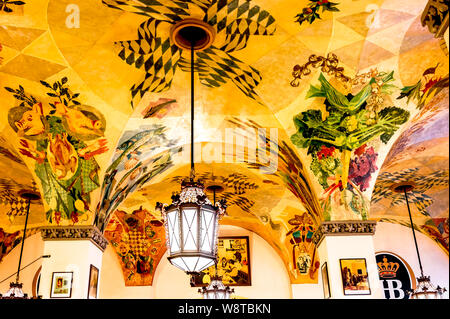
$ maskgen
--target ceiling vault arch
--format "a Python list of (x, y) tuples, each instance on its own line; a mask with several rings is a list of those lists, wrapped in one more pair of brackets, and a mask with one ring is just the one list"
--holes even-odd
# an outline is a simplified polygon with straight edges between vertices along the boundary
[[(448, 58), (438, 38), (422, 25), (421, 16), (427, 0), (409, 1), (407, 9), (401, 0), (354, 1), (350, 4), (303, 0), (293, 5), (289, 1), (245, 0), (203, 0), (151, 2), (138, 0), (78, 2), (79, 26), (74, 19), (67, 25), (69, 0), (24, 1), (6, 10), (0, 8), (0, 153), (2, 169), (0, 176), (0, 229), (9, 236), (22, 227), (20, 205), (14, 204), (16, 188), (37, 186), (42, 195), (42, 201), (32, 209), (32, 228), (43, 226), (96, 225), (113, 245), (122, 267), (127, 285), (152, 285), (154, 271), (165, 250), (165, 239), (160, 215), (154, 209), (156, 201), (168, 202), (171, 194), (178, 191), (181, 179), (189, 174), (189, 52), (177, 46), (171, 37), (171, 28), (182, 20), (195, 18), (208, 25), (214, 37), (210, 47), (196, 52), (194, 58), (196, 119), (195, 128), (196, 174), (210, 184), (217, 183), (225, 189), (218, 197), (229, 201), (229, 214), (221, 223), (241, 227), (257, 233), (275, 249), (285, 264), (292, 283), (316, 283), (318, 279), (318, 255), (311, 236), (323, 221), (371, 219), (407, 225), (400, 198), (388, 192), (390, 184), (401, 179), (419, 179), (423, 182), (414, 197), (416, 227), (431, 238), (448, 253), (448, 202), (442, 199), (448, 192), (448, 153), (443, 154), (439, 145), (448, 144)], [(310, 264), (305, 272), (297, 266), (299, 256), (309, 255)]]

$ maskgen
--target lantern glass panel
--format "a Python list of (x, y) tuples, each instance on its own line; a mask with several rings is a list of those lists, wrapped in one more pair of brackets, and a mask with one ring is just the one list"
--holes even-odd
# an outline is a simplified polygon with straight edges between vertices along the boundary
[(184, 271), (186, 271), (185, 267), (186, 267), (183, 262), (182, 259), (182, 257), (177, 257), (175, 258), (171, 258), (170, 260), (171, 264), (172, 264), (178, 268)]
[(174, 210), (167, 213), (168, 234), (169, 236), (170, 253), (172, 253), (176, 252), (180, 250), (180, 243), (179, 245), (180, 240), (179, 217), (178, 210)]
[(196, 271), (196, 267), (198, 263), (199, 259), (198, 257), (182, 257), (182, 259), (185, 265), (188, 272), (194, 272)]
[(200, 249), (203, 251), (210, 253), (213, 252), (214, 240), (214, 236), (215, 216), (214, 212), (208, 210), (202, 209), (201, 212), (201, 232), (202, 230), (201, 239), (201, 245)]
[(198, 251), (198, 213), (197, 209), (189, 208), (183, 208), (182, 211), (182, 220), (183, 242), (184, 245), (183, 248), (184, 251)]

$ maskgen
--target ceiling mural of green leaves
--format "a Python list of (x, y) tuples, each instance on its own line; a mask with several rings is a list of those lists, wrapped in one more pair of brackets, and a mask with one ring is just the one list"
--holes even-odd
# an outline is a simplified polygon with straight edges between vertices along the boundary
[[(364, 220), (368, 219), (368, 208), (362, 193), (368, 188), (368, 181), (377, 169), (375, 165), (377, 157), (373, 147), (365, 148), (369, 142), (378, 138), (386, 144), (394, 134), (397, 129), (409, 119), (409, 112), (395, 106), (384, 107), (383, 102), (383, 96), (390, 94), (392, 89), (393, 73), (373, 71), (369, 74), (357, 77), (351, 81), (355, 93), (345, 95), (332, 86), (321, 72), (319, 77), (320, 87), (312, 86), (305, 97), (310, 98), (318, 97), (325, 98), (325, 110), (309, 110), (294, 116), (294, 122), (298, 132), (291, 136), (292, 143), (300, 148), (305, 148), (312, 157), (310, 168), (323, 188), (325, 197), (322, 202), (324, 219), (329, 221), (332, 217), (332, 200), (336, 201), (343, 205)], [(351, 219), (350, 215), (345, 217)]]

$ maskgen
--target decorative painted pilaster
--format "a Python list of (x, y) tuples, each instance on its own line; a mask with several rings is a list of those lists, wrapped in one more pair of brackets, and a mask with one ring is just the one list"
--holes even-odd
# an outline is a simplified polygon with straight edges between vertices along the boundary
[(88, 299), (89, 280), (91, 265), (99, 270), (99, 276), (97, 287), (100, 286), (102, 259), (103, 253), (107, 246), (108, 242), (100, 231), (94, 226), (67, 226), (63, 227), (53, 226), (51, 227), (43, 227), (41, 230), (41, 235), (44, 241), (44, 255), (52, 256), (43, 261), (42, 266), (41, 275), (40, 292), (44, 299), (50, 298), (51, 294), (53, 273), (60, 272), (72, 272), (73, 276), (70, 297), (72, 299)]
[[(320, 269), (321, 277), (322, 275), (322, 268), (326, 262), (328, 272), (330, 293), (332, 299), (348, 299), (352, 298), (363, 299), (376, 299), (383, 298), (381, 286), (378, 275), (378, 270), (375, 257), (375, 251), (373, 241), (376, 225), (376, 221), (348, 220), (346, 221), (325, 221), (319, 226), (312, 239), (317, 246), (321, 262)], [(350, 270), (351, 280), (358, 283), (352, 286), (360, 288), (367, 285), (369, 289), (355, 290), (344, 289), (344, 280), (343, 275), (346, 264), (341, 269), (341, 260), (359, 260), (363, 261), (353, 268), (347, 266), (347, 279)], [(366, 279), (360, 279), (367, 275)], [(321, 283), (323, 286), (323, 279)]]

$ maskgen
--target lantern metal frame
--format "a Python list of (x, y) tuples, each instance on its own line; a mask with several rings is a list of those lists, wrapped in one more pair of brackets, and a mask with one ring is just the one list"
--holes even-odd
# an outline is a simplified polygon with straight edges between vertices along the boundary
[[(232, 293), (233, 294), (234, 292), (234, 288), (230, 288), (230, 287), (223, 284), (222, 280), (223, 279), (219, 276), (216, 275), (211, 278), (211, 282), (210, 283), (207, 287), (203, 287), (200, 289), (198, 289), (198, 292), (203, 295), (203, 299), (230, 299)], [(220, 298), (220, 294), (223, 294), (223, 298)], [(214, 298), (209, 298), (212, 293), (213, 297)]]
[[(168, 259), (173, 265), (189, 273), (196, 273), (213, 265), (217, 255), (218, 232), (219, 222), (220, 218), (225, 214), (226, 206), (225, 201), (221, 201), (213, 206), (204, 193), (204, 185), (199, 181), (191, 180), (184, 180), (181, 185), (181, 194), (174, 194), (172, 197), (172, 204), (166, 206), (157, 202), (157, 209), (160, 209), (163, 217), (166, 234), (166, 243), (169, 256)], [(187, 265), (184, 258), (198, 258), (194, 267)], [(186, 248), (187, 239), (189, 235), (184, 232), (189, 232), (195, 247)], [(186, 211), (196, 211), (192, 220), (188, 220), (186, 217)], [(199, 267), (197, 267), (201, 257), (210, 261)], [(177, 261), (181, 259), (185, 263), (183, 268)], [(207, 220), (205, 217), (205, 211), (211, 214)], [(204, 244), (207, 239), (209, 244), (204, 250)], [(178, 241), (175, 250), (173, 240)], [(175, 214), (176, 217), (171, 218), (169, 214)], [(186, 194), (190, 189), (192, 194)], [(195, 222), (195, 229), (191, 228)], [(195, 197), (191, 197), (194, 193)]]
[[(21, 266), (24, 244), (26, 237), (26, 233), (31, 202), (39, 200), (41, 197), (37, 191), (33, 190), (22, 190), (18, 192), (18, 196), (26, 200), (27, 202), (27, 209), (24, 227), (22, 240), (19, 261), (18, 265), (18, 269), (16, 273), (16, 277), (15, 282), (10, 282), (10, 287), (8, 291), (4, 294), (0, 294), (0, 299), (35, 299), (28, 297), (28, 293), (24, 293), (22, 289), (23, 285), (20, 281), (20, 276)], [(41, 296), (38, 296), (37, 299), (41, 299)]]
[[(189, 49), (190, 43), (191, 73), (191, 143), (190, 147), (191, 153), (191, 164), (190, 177), (181, 183), (181, 193), (172, 195), (172, 204), (167, 205), (157, 202), (156, 206), (161, 212), (166, 233), (166, 242), (168, 253), (168, 259), (170, 263), (188, 273), (197, 273), (212, 265), (216, 259), (218, 235), (219, 219), (225, 214), (226, 206), (225, 200), (221, 200), (218, 204), (211, 204), (204, 191), (204, 185), (199, 181), (195, 181), (194, 142), (194, 78), (195, 51), (203, 50), (212, 44), (214, 36), (202, 20), (189, 19), (189, 21), (181, 22), (171, 31), (174, 38), (174, 43), (182, 49)], [(206, 212), (210, 212), (209, 221), (209, 226), (205, 228), (203, 224)], [(211, 236), (209, 249), (205, 250), (203, 245), (208, 236)], [(192, 220), (187, 218), (188, 211), (194, 211)], [(188, 241), (194, 243), (194, 247), (190, 246), (187, 250), (185, 246)], [(177, 241), (178, 247), (173, 249), (173, 240)], [(188, 259), (197, 258), (192, 264), (187, 262)], [(172, 214), (177, 217), (171, 218)], [(196, 234), (192, 233), (195, 228)]]

